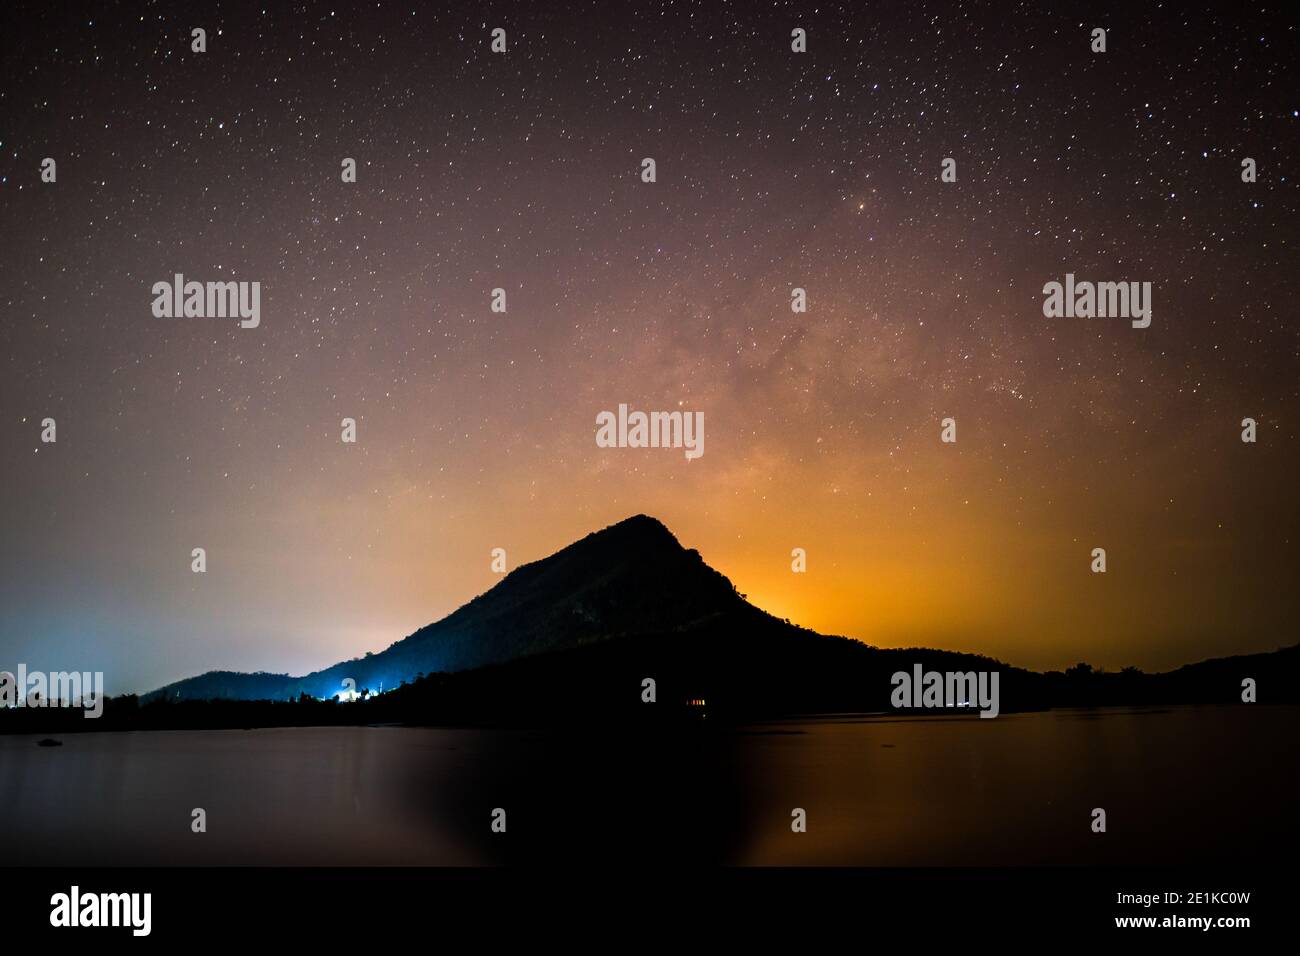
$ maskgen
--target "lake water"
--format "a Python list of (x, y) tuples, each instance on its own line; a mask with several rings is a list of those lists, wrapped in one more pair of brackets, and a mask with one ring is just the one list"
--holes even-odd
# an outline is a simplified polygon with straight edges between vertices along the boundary
[[(736, 729), (708, 728), (665, 734), (374, 727), (67, 734), (61, 748), (37, 748), (34, 737), (0, 737), (0, 850), (7, 865), (237, 864), (458, 865), (603, 861), (756, 865), (943, 865), (1180, 863), (1290, 861), (1299, 847), (1295, 789), (1300, 708), (1251, 706), (1072, 710), (984, 719), (853, 717), (790, 720)], [(207, 813), (207, 833), (191, 832), (191, 811), (201, 806)], [(807, 811), (807, 833), (791, 832), (792, 809)], [(1097, 806), (1107, 813), (1107, 833), (1093, 833), (1090, 824)], [(493, 809), (505, 809), (507, 833), (491, 832)]]

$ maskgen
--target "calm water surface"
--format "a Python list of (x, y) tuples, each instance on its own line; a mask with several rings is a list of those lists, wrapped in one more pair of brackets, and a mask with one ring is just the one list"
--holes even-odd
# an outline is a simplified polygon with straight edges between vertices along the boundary
[[(69, 865), (200, 864), (328, 864), (463, 865), (607, 861), (697, 864), (964, 865), (1294, 861), (1300, 842), (1294, 807), (1300, 708), (1254, 706), (1079, 710), (980, 718), (822, 718), (657, 735), (586, 731), (523, 731), (371, 727), (65, 735), (62, 748), (37, 748), (34, 737), (0, 737), (0, 853), (8, 864)], [(1089, 821), (1096, 806), (1107, 810), (1107, 833), (1092, 833)], [(807, 810), (808, 832), (790, 832), (792, 809)], [(191, 833), (191, 811), (207, 810), (207, 833)], [(507, 833), (491, 833), (491, 813), (506, 809)]]

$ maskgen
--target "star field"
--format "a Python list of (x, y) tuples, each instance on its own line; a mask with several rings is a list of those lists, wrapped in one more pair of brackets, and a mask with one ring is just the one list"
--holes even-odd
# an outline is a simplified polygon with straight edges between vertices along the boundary
[[(1271, 649), (1295, 638), (1297, 430), (1297, 16), (1284, 5), (1117, 4), (1066, 14), (1041, 4), (482, 4), (18, 6), (9, 16), (0, 99), (0, 329), (4, 534), (0, 583), (0, 660), (107, 672), (110, 691), (140, 690), (210, 668), (301, 672), (392, 643), (493, 585), (488, 552), (505, 547), (512, 568), (637, 511), (655, 515), (765, 610), (813, 628), (888, 646), (919, 644), (987, 653), (1020, 666), (1169, 667), (1208, 656)], [(596, 448), (595, 415), (619, 404), (705, 412), (708, 452), (690, 463), (677, 451)], [(179, 271), (194, 279), (261, 282), (261, 326), (214, 318), (153, 318), (149, 287)], [(1153, 282), (1153, 322), (1043, 317), (1043, 285), (1065, 276)], [(1089, 574), (1091, 548), (1108, 550), (1108, 574)], [(207, 549), (209, 572), (190, 573), (190, 548)], [(808, 550), (808, 574), (790, 573), (791, 548)], [(1259, 420), (1258, 444), (1240, 442), (1243, 417)], [(357, 444), (339, 442), (341, 418), (357, 419)], [(791, 288), (807, 289), (808, 313), (791, 313)], [(791, 52), (792, 28), (807, 29), (808, 53)], [(1089, 50), (1092, 28), (1107, 29), (1107, 53)], [(938, 440), (946, 416), (959, 423), (955, 445)], [(507, 53), (490, 52), (492, 28), (507, 30)], [(44, 417), (58, 421), (57, 443), (39, 441)], [(42, 158), (57, 159), (57, 183), (41, 182)], [(207, 52), (191, 51), (191, 28), (207, 30)], [(496, 287), (509, 297), (505, 315), (488, 309)], [(956, 159), (957, 182), (940, 181), (943, 158)], [(1258, 181), (1241, 181), (1242, 158), (1257, 161)], [(656, 182), (639, 178), (644, 157), (657, 161)], [(346, 157), (357, 160), (355, 184), (339, 177)]]

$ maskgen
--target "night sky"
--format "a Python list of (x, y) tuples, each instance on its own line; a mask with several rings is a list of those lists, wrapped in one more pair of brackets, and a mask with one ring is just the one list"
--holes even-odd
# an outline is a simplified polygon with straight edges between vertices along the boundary
[[(1124, 3), (1086, 15), (1044, 3), (605, 3), (559, 4), (12, 4), (0, 17), (0, 516), (0, 668), (104, 670), (109, 692), (140, 691), (211, 668), (303, 672), (386, 646), (494, 585), (490, 550), (504, 547), (512, 568), (634, 513), (653, 514), (767, 611), (875, 644), (973, 650), (1040, 670), (1077, 662), (1154, 669), (1296, 642), (1299, 343), (1296, 172), (1300, 140), (1300, 29), (1293, 4)], [(705, 412), (705, 453), (596, 447), (595, 416), (620, 405)], [(1152, 282), (1152, 321), (1043, 317), (1043, 285), (1070, 272), (1080, 280)], [(179, 272), (196, 281), (260, 281), (261, 320), (153, 317), (151, 287)], [(808, 313), (791, 312), (791, 288), (807, 289)], [(339, 440), (343, 417), (358, 421), (356, 445)], [(1241, 442), (1242, 418), (1258, 420), (1258, 442)], [(192, 548), (206, 548), (208, 572), (191, 573)], [(1107, 53), (1091, 52), (1092, 28), (1107, 29)], [(791, 573), (794, 547), (807, 549), (807, 574)], [(1094, 547), (1107, 549), (1107, 573), (1090, 572)], [(507, 53), (490, 51), (492, 28), (506, 29)], [(793, 28), (807, 30), (808, 53), (791, 52)], [(939, 441), (946, 416), (957, 419), (957, 443)], [(207, 30), (207, 53), (191, 52), (193, 27)], [(940, 181), (943, 158), (957, 160), (957, 182)], [(57, 160), (57, 182), (41, 182), (43, 158)], [(357, 182), (341, 181), (343, 158), (357, 159)], [(57, 420), (57, 442), (41, 442), (43, 418)], [(641, 182), (644, 157), (656, 159), (657, 182)], [(1257, 161), (1257, 182), (1241, 181), (1244, 157)], [(506, 314), (489, 309), (496, 287), (507, 292)]]

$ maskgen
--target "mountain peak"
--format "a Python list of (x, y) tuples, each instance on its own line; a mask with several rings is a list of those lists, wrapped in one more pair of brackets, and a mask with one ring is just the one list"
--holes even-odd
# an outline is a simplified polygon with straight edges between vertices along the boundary
[(576, 545), (588, 541), (606, 539), (614, 539), (624, 546), (660, 546), (671, 544), (680, 548), (680, 544), (675, 536), (664, 523), (653, 517), (642, 513), (633, 515), (597, 531), (591, 533), (574, 544)]
[(606, 527), (605, 531), (622, 528), (634, 529), (656, 533), (671, 533), (664, 523), (652, 516), (642, 513), (638, 513)]

